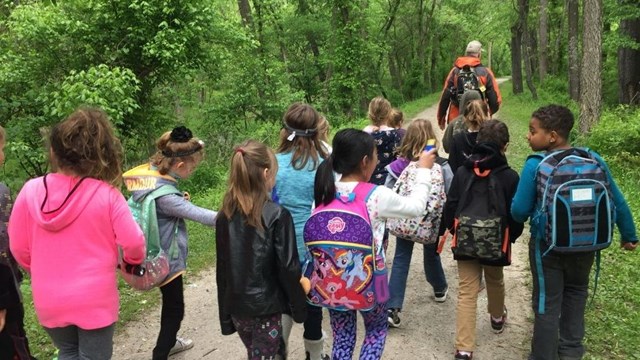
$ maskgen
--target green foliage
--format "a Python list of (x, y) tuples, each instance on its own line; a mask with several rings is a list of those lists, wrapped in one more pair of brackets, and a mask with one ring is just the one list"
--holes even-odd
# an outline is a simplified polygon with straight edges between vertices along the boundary
[(585, 142), (586, 145), (604, 155), (615, 157), (622, 156), (626, 154), (633, 156), (640, 156), (640, 109), (627, 106), (618, 106), (620, 107), (605, 111), (597, 125), (592, 130)]
[(113, 123), (118, 126), (123, 126), (125, 117), (133, 113), (139, 106), (135, 98), (139, 88), (139, 81), (129, 69), (116, 67), (111, 70), (107, 65), (101, 64), (96, 67), (92, 67), (85, 71), (77, 72), (73, 69), (63, 80), (59, 90), (51, 92), (50, 99), (42, 101), (45, 105), (45, 113), (53, 117), (61, 118), (69, 114), (80, 106), (85, 105), (100, 107), (109, 115)]

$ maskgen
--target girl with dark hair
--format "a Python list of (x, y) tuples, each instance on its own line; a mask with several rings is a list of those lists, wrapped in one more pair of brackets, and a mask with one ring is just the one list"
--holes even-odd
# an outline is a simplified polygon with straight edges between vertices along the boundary
[[(367, 183), (377, 165), (377, 154), (373, 138), (366, 132), (353, 129), (345, 129), (338, 132), (333, 139), (333, 152), (329, 159), (321, 164), (317, 171), (314, 186), (315, 203), (327, 205), (336, 198), (337, 193), (342, 198), (350, 199), (359, 183)], [(416, 173), (416, 183), (412, 197), (403, 197), (383, 186), (375, 186), (366, 201), (366, 205), (371, 226), (376, 252), (384, 258), (383, 237), (385, 230), (385, 222), (387, 218), (409, 218), (417, 216), (424, 211), (431, 181), (430, 169), (435, 162), (435, 150), (420, 153)], [(360, 353), (360, 359), (381, 359), (388, 329), (386, 303), (377, 303), (370, 311), (361, 311), (366, 329), (366, 334)], [(332, 359), (351, 359), (355, 348), (356, 330), (356, 311), (338, 311), (329, 308), (334, 341)], [(342, 174), (340, 180), (336, 181), (334, 173)]]
[[(165, 360), (170, 355), (193, 348), (193, 340), (177, 337), (184, 314), (183, 275), (186, 271), (186, 260), (188, 252), (188, 237), (185, 219), (191, 220), (210, 226), (214, 226), (217, 213), (192, 204), (187, 193), (182, 197), (177, 189), (177, 180), (188, 178), (202, 160), (204, 155), (204, 142), (195, 137), (187, 127), (180, 126), (162, 135), (156, 142), (157, 150), (149, 162), (128, 171), (124, 174), (125, 182), (135, 201), (140, 201), (155, 190), (163, 186), (175, 188), (175, 193), (157, 197), (155, 201), (160, 237), (160, 245), (163, 251), (170, 255), (170, 273), (160, 286), (162, 297), (162, 305), (160, 330), (153, 353), (153, 360)], [(177, 251), (171, 251), (175, 248), (177, 243)]]

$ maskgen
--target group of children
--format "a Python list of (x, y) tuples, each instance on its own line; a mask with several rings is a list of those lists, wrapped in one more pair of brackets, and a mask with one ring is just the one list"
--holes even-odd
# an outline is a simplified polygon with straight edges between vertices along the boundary
[[(578, 359), (583, 356), (584, 314), (590, 272), (595, 252), (569, 254), (549, 252), (534, 266), (545, 233), (536, 213), (541, 201), (536, 188), (539, 157), (529, 157), (520, 176), (508, 166), (505, 154), (510, 140), (506, 124), (490, 119), (484, 102), (470, 98), (462, 113), (464, 125), (451, 138), (451, 162), (436, 156), (437, 148), (424, 148), (435, 135), (429, 120), (417, 119), (402, 130), (402, 113), (381, 97), (372, 99), (369, 108), (370, 125), (363, 130), (345, 129), (336, 133), (329, 147), (327, 120), (308, 104), (294, 103), (285, 113), (277, 151), (251, 139), (232, 149), (228, 187), (219, 213), (192, 205), (187, 194), (169, 194), (155, 200), (161, 246), (167, 253), (178, 244), (170, 259), (170, 273), (160, 285), (162, 296), (161, 326), (152, 359), (166, 359), (169, 355), (192, 347), (194, 342), (177, 336), (184, 313), (182, 276), (185, 272), (188, 240), (184, 218), (216, 227), (216, 276), (220, 324), (223, 335), (238, 333), (250, 359), (286, 359), (288, 338), (294, 323), (303, 323), (305, 355), (307, 360), (352, 359), (355, 351), (357, 312), (364, 317), (365, 335), (360, 351), (360, 359), (381, 359), (389, 326), (398, 327), (414, 241), (424, 245), (424, 272), (438, 302), (445, 302), (449, 290), (438, 252), (438, 239), (448, 230), (457, 231), (461, 209), (474, 202), (472, 180), (476, 177), (491, 178), (501, 208), (506, 209), (504, 256), (497, 259), (477, 258), (454, 250), (459, 282), (454, 359), (472, 359), (475, 346), (477, 298), (485, 277), (492, 331), (501, 333), (507, 320), (503, 267), (510, 264), (511, 244), (521, 235), (526, 218), (532, 218), (530, 247), (535, 319), (530, 359)], [(0, 345), (13, 351), (10, 358), (29, 359), (23, 327), (16, 263), (30, 274), (36, 315), (59, 351), (59, 360), (82, 358), (109, 359), (112, 355), (114, 326), (119, 312), (115, 272), (118, 264), (138, 265), (145, 261), (145, 239), (119, 190), (122, 180), (122, 148), (104, 112), (94, 109), (80, 109), (52, 128), (49, 138), (52, 173), (26, 182), (11, 211), (8, 193), (1, 200), (2, 214), (11, 214), (7, 236), (0, 240), (0, 279), (10, 290), (0, 298)], [(189, 177), (203, 157), (204, 143), (182, 126), (162, 135), (150, 162), (123, 174), (134, 201), (162, 186), (177, 187), (177, 180)], [(334, 246), (341, 259), (322, 257), (328, 254), (306, 244), (315, 230), (304, 228), (329, 207), (351, 210), (359, 206), (367, 223), (369, 256), (357, 261), (356, 250), (341, 250), (339, 236), (346, 224), (336, 217), (328, 219), (325, 243)], [(533, 151), (549, 153), (572, 148), (567, 139), (574, 120), (568, 108), (551, 104), (533, 113), (527, 138)], [(630, 210), (612, 178), (608, 176), (624, 249), (634, 250), (638, 241)], [(395, 255), (388, 284), (384, 263), (389, 233), (403, 227), (390, 226), (396, 218), (419, 227), (421, 236), (397, 235)], [(323, 307), (327, 307), (334, 339), (331, 355), (324, 351)], [(345, 291), (355, 282), (374, 291), (358, 299)], [(3, 161), (4, 132), (0, 132), (0, 157)], [(321, 292), (327, 299), (310, 296)], [(340, 267), (344, 272), (326, 274)], [(454, 234), (462, 244), (462, 234)]]

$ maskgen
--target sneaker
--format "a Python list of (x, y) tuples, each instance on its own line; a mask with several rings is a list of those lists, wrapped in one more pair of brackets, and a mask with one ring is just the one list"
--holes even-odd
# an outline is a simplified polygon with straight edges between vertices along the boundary
[(175, 345), (172, 348), (169, 353), (169, 356), (185, 351), (191, 349), (194, 345), (193, 341), (194, 340), (177, 337)]
[(503, 332), (504, 328), (507, 318), (507, 310), (505, 306), (503, 314), (500, 319), (496, 321), (490, 314), (490, 316), (491, 326), (494, 333), (499, 334)]
[(388, 309), (388, 322), (390, 327), (396, 328), (400, 326), (401, 321), (398, 314), (400, 313), (399, 309)]
[(434, 299), (435, 301), (440, 303), (445, 302), (448, 292), (448, 286), (442, 291), (440, 291), (434, 292)]
[[(329, 355), (325, 354), (321, 355), (321, 360), (331, 360)], [(306, 357), (305, 360), (309, 360), (311, 359), (310, 354), (309, 352), (304, 352), (306, 353)]]
[(468, 354), (462, 354), (460, 351), (456, 350), (456, 353), (454, 359), (457, 360), (472, 360), (473, 358), (472, 352)]

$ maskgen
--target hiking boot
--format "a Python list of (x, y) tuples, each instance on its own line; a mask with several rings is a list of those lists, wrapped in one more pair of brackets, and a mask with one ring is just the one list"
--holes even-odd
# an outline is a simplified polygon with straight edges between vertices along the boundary
[(177, 337), (175, 345), (172, 348), (169, 353), (169, 356), (185, 351), (191, 349), (194, 345), (193, 341), (194, 340)]
[(507, 319), (507, 310), (505, 306), (503, 314), (500, 318), (499, 320), (494, 320), (494, 318), (490, 315), (491, 326), (494, 333), (499, 334), (503, 332), (504, 331), (504, 327)]
[(400, 326), (401, 321), (398, 314), (399, 314), (400, 310), (398, 309), (388, 309), (388, 322), (390, 327), (396, 328)]
[(444, 290), (440, 291), (434, 292), (434, 299), (435, 301), (440, 303), (445, 302), (448, 292), (448, 285)]
[(464, 354), (457, 350), (456, 351), (454, 359), (457, 360), (472, 360), (473, 358), (472, 352), (466, 353)]

